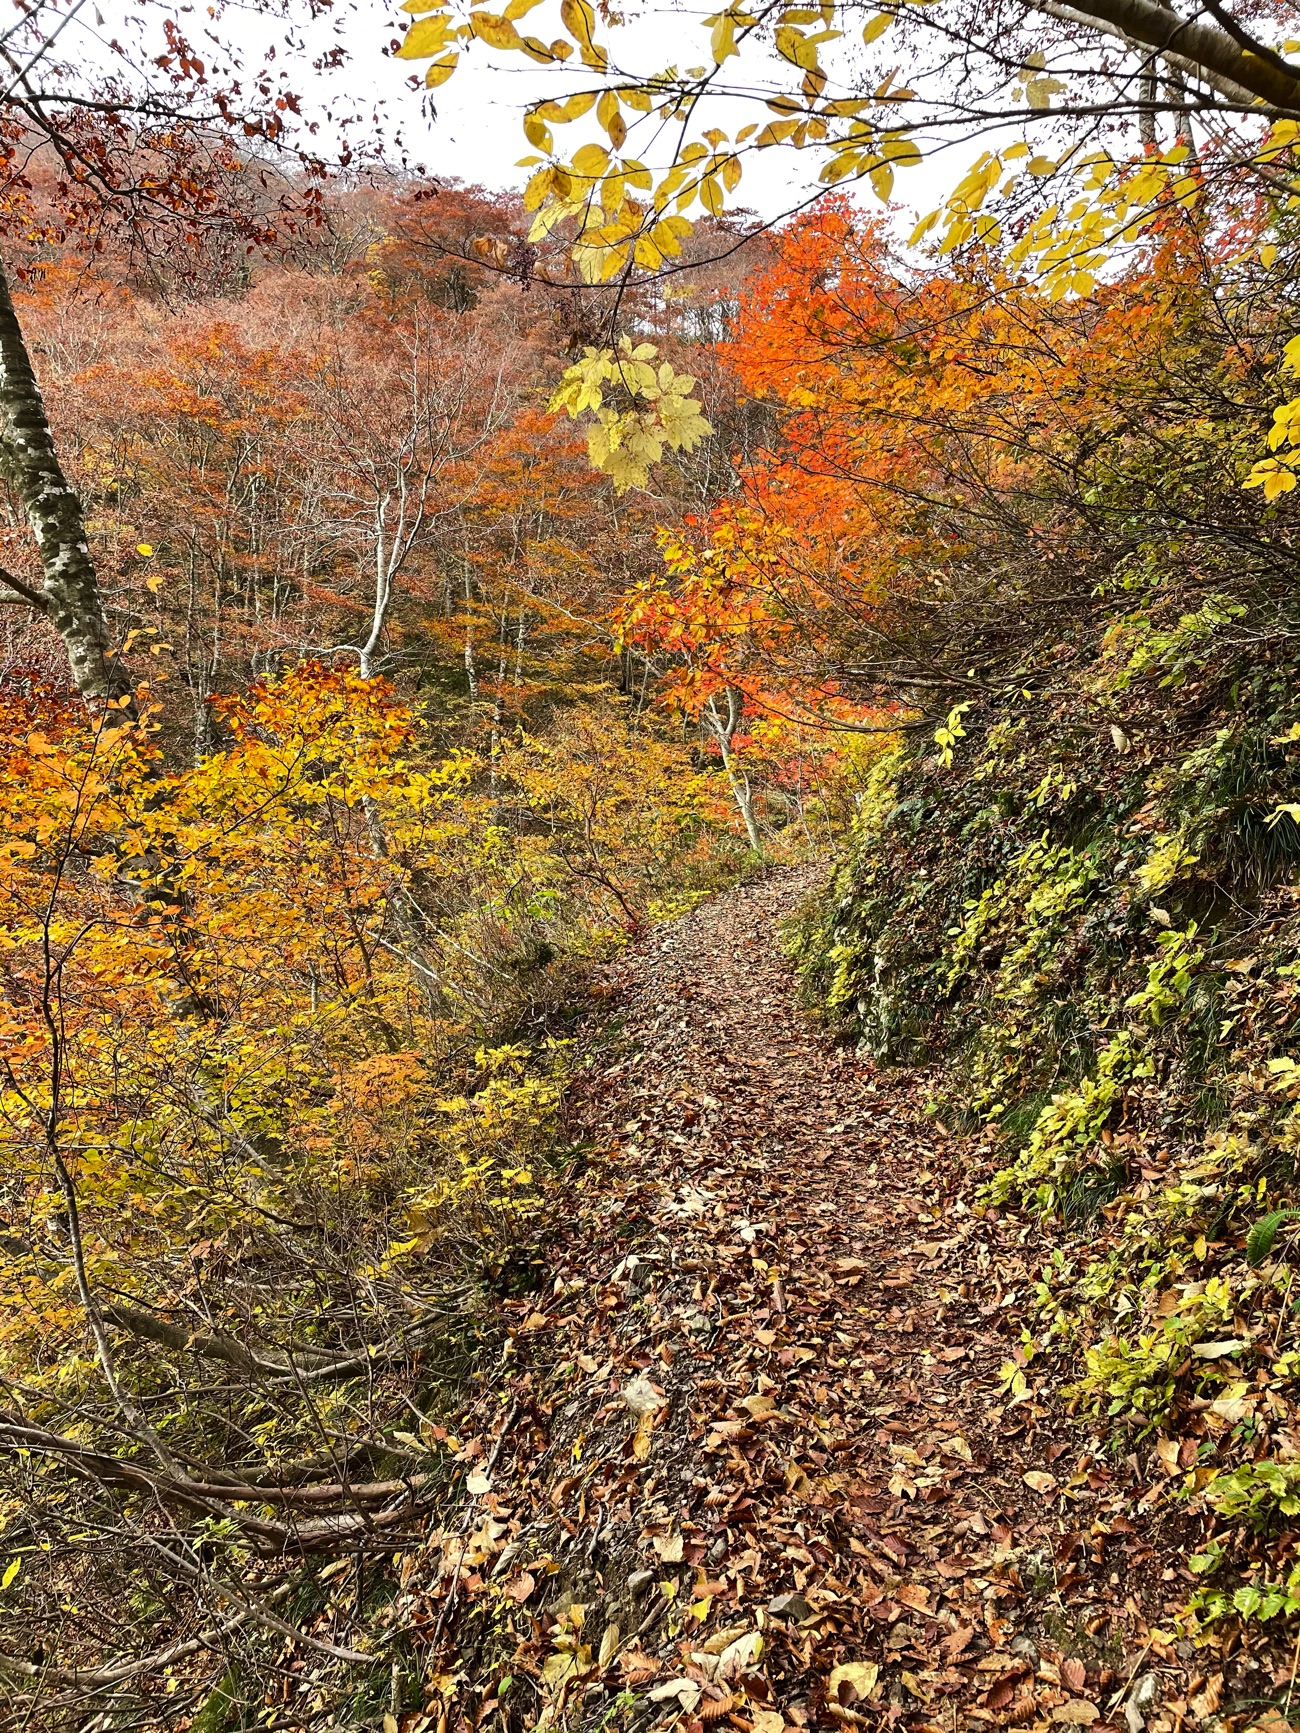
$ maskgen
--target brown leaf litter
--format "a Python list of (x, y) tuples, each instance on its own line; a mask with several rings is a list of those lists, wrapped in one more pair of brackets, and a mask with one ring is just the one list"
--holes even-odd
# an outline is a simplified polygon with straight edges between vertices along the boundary
[(403, 1733), (498, 1726), (729, 1726), (743, 1733), (900, 1723), (921, 1733), (1004, 1726), (1158, 1733), (1250, 1727), (1286, 1677), (1257, 1637), (1253, 1654), (1238, 1635), (1196, 1648), (1176, 1635), (1173, 1616), (1192, 1590), (1178, 1520), (1160, 1504), (1159, 1477), (1134, 1456), (1114, 1460), (1056, 1405), (1008, 1395), (1004, 1368), (1020, 1362), (1026, 1303), (1051, 1230), (979, 1211), (976, 1194), (994, 1153), (985, 1141), (954, 1136), (924, 1110), (923, 1076), (877, 1073), (866, 1059), (833, 1046), (799, 1010), (776, 928), (812, 882), (792, 872), (739, 888), (651, 935), (608, 970), (571, 1106), (576, 1129), (600, 1150), (550, 1256), (551, 1291), (515, 1302), (499, 1383), (479, 1396), (481, 1431), (462, 1456), (496, 1462), (463, 1522), (406, 1559), (395, 1617), (429, 1654), (427, 1706), (402, 1720)]

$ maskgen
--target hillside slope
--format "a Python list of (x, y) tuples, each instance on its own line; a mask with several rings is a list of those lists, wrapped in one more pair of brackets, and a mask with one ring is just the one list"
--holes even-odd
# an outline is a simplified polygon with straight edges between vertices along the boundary
[(1287, 1212), (1296, 1201), (1296, 978), (1300, 968), (1295, 634), (1286, 603), (1220, 590), (1188, 605), (1188, 585), (1170, 586), (1143, 609), (1096, 611), (1021, 667), (1023, 686), (955, 711), (938, 744), (922, 735), (877, 761), (847, 856), (826, 896), (807, 910), (795, 940), (807, 993), (840, 1032), (888, 1063), (935, 1061), (938, 1110), (996, 1140), (998, 1170), (980, 1197), (993, 1218), (1012, 1207), (1042, 1254), (1023, 1320), (1021, 1398), (1052, 1390), (1105, 1428), (1111, 1461), (1153, 1450), (1169, 1478), (1167, 1493), (1210, 1524), (1213, 1536), (1190, 1562), (1202, 1581), (1182, 1622), (1192, 1634), (1228, 1614), (1265, 1620), (1300, 1607), (1292, 1517), (1300, 1484), (1300, 1441), (1292, 1427), (1298, 1333)]

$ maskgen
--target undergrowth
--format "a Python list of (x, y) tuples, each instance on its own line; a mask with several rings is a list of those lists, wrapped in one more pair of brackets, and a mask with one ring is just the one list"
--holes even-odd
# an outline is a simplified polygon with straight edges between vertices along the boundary
[(1300, 834), (1293, 805), (1300, 780), (1300, 673), (1287, 606), (1256, 592), (1187, 604), (1184, 584), (1171, 573), (1148, 581), (1141, 607), (1101, 597), (1069, 641), (1038, 647), (998, 696), (963, 705), (938, 732), (915, 730), (880, 752), (861, 797), (849, 844), (826, 889), (786, 934), (811, 1004), (885, 1064), (937, 1060), (935, 1106), (950, 1122), (991, 1131), (1001, 1154), (981, 1196), (984, 1208), (1057, 1223), (1029, 1319), (1039, 1386), (1019, 1377), (1014, 1400), (1059, 1399), (1111, 1436), (1155, 1446), (1158, 1471), (1204, 1520), (1210, 1538), (1195, 1565), (1206, 1581), (1185, 1612), (1189, 1630), (1221, 1617), (1269, 1618), (1300, 1609), (1300, 1566), (1287, 1519), (1300, 1509), (1300, 1438), (1291, 1401), (1300, 1354), (1289, 1207), (1297, 1202), (1300, 1070), (1294, 1059), (1300, 967)]

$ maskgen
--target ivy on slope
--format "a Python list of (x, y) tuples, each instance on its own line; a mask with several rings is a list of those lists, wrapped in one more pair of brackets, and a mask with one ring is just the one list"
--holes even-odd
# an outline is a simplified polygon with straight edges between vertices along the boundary
[(1005, 1152), (985, 1207), (1018, 1210), (1044, 1233), (1044, 1262), (1025, 1332), (1024, 1366), (1008, 1367), (1008, 1391), (1023, 1401), (1052, 1388), (1078, 1412), (1104, 1421), (1116, 1454), (1154, 1447), (1172, 1493), (1218, 1521), (1207, 1549), (1191, 1561), (1204, 1583), (1186, 1611), (1189, 1627), (1224, 1614), (1267, 1619), (1300, 1607), (1300, 1421), (1292, 1406), (1300, 1364), (1300, 1284), (1295, 1283), (1295, 1205), (1300, 1205), (1300, 988), (1300, 653), (1287, 605), (1169, 585), (1079, 623), (1068, 640), (1038, 646), (1010, 693), (956, 710), (933, 739), (883, 750), (866, 783), (848, 849), (825, 894), (789, 931), (810, 999), (884, 1064), (935, 1062), (935, 1108), (998, 1128)]

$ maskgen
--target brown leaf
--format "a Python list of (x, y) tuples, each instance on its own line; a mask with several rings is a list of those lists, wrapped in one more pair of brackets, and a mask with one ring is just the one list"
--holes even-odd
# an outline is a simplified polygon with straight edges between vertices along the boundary
[(1210, 1675), (1203, 1688), (1189, 1699), (1189, 1706), (1196, 1719), (1203, 1720), (1215, 1714), (1221, 1705), (1224, 1681), (1221, 1673)]
[(532, 1594), (536, 1586), (536, 1581), (531, 1573), (526, 1572), (507, 1585), (506, 1592), (518, 1603), (522, 1605)]
[(960, 1625), (947, 1637), (940, 1642), (940, 1649), (950, 1662), (957, 1659), (969, 1645), (974, 1635), (973, 1627)]
[(1078, 1659), (1072, 1657), (1063, 1660), (1060, 1665), (1061, 1680), (1071, 1693), (1077, 1695), (1082, 1691), (1086, 1678), (1086, 1669), (1084, 1663)]
[(903, 1605), (917, 1611), (926, 1612), (930, 1611), (930, 1598), (928, 1589), (918, 1584), (904, 1584), (894, 1591), (894, 1598)]

